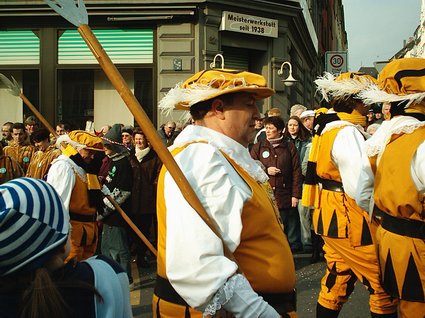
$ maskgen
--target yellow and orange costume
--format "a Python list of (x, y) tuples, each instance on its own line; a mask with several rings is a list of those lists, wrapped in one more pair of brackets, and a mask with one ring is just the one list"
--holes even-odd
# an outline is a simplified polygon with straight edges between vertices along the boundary
[(18, 145), (15, 141), (12, 141), (9, 145), (4, 148), (4, 154), (13, 158), (18, 162), (24, 172), (24, 174), (26, 173), (30, 163), (30, 161), (36, 148), (27, 142), (26, 143), (22, 145)]
[(4, 155), (3, 150), (3, 149), (0, 144), (0, 184), (2, 184), (11, 180), (15, 178), (18, 178), (24, 176), (23, 170), (20, 166), (17, 161), (9, 156)]
[(58, 157), (62, 152), (53, 145), (51, 145), (44, 151), (39, 150), (35, 152), (32, 157), (26, 173), (26, 177), (38, 178), (39, 179), (44, 179), (47, 177), (47, 173), (51, 165), (52, 161)]
[[(97, 211), (99, 207), (95, 204), (95, 200), (90, 197), (95, 194), (100, 195), (100, 186), (96, 175), (87, 173), (82, 166), (86, 166), (83, 162), (78, 152), (74, 147), (81, 147), (100, 151), (104, 149), (100, 138), (94, 135), (84, 131), (72, 131), (68, 135), (64, 135), (58, 138), (58, 141), (61, 145), (63, 154), (53, 161), (52, 165), (48, 173), (47, 182), (53, 185), (61, 197), (70, 214), (70, 222), (72, 226), (71, 233), (71, 251), (66, 261), (74, 258), (78, 261), (86, 259), (94, 254), (96, 250), (98, 238)], [(61, 140), (67, 140), (67, 145)], [(101, 201), (101, 196), (96, 201)], [(74, 146), (78, 144), (81, 146)]]
[(385, 292), (380, 282), (380, 273), (374, 238), (378, 224), (376, 220), (369, 221), (369, 214), (354, 202), (358, 180), (362, 166), (363, 147), (366, 137), (364, 130), (366, 119), (362, 112), (368, 110), (359, 100), (354, 98), (353, 87), (362, 90), (374, 81), (370, 76), (357, 73), (344, 73), (336, 78), (329, 74), (315, 82), (325, 96), (336, 103), (335, 110), (317, 116), (305, 183), (302, 202), (307, 206), (314, 206), (313, 221), (314, 231), (323, 237), (327, 267), (325, 275), (322, 279), (316, 312), (316, 317), (337, 317), (340, 311), (354, 289), (357, 280), (361, 281), (370, 292), (369, 303), (372, 317), (396, 317), (396, 303), (390, 295)]
[[(423, 71), (425, 67), (425, 58), (403, 58), (389, 63), (380, 73), (377, 87), (364, 92), (363, 97), (369, 103), (386, 101), (391, 103), (391, 119), (384, 122), (374, 135), (366, 143), (366, 158), (360, 180), (356, 200), (361, 205), (365, 207), (369, 206), (371, 211), (381, 215), (382, 222), (377, 231), (376, 236), (383, 288), (393, 297), (400, 300), (399, 313), (402, 318), (425, 317), (425, 105), (423, 101), (425, 97), (425, 77)], [(373, 200), (368, 204), (372, 195)]]

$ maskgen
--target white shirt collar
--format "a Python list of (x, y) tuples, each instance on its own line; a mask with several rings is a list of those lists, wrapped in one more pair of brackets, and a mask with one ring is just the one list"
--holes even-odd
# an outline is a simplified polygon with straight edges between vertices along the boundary
[(210, 145), (226, 154), (246, 171), (256, 180), (260, 182), (264, 182), (268, 180), (268, 177), (259, 165), (251, 157), (248, 149), (233, 139), (221, 133), (206, 127), (193, 125), (189, 125), (178, 135), (174, 142), (173, 146), (169, 147), (170, 150), (184, 145), (191, 142), (200, 141), (206, 142)]
[(365, 146), (368, 157), (378, 155), (378, 161), (389, 140), (391, 139), (392, 134), (411, 133), (418, 128), (425, 125), (425, 122), (422, 122), (415, 118), (410, 116), (397, 116), (389, 120), (384, 120), (380, 126), (370, 139), (367, 140)]

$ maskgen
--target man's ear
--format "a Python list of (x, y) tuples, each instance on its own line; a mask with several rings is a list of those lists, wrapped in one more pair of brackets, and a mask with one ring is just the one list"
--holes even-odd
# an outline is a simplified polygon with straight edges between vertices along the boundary
[(211, 110), (214, 114), (214, 115), (220, 119), (224, 119), (224, 104), (222, 100), (218, 98), (217, 98), (215, 99), (214, 99), (211, 105)]

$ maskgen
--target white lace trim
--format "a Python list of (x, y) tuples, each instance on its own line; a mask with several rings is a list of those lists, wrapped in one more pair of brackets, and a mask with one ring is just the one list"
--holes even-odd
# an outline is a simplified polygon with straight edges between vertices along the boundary
[(355, 125), (347, 121), (341, 120), (337, 120), (339, 121), (334, 121), (327, 124), (323, 130), (321, 134), (323, 135), (324, 133), (334, 129), (337, 128), (348, 126), (355, 126)]
[(220, 287), (206, 307), (203, 313), (203, 317), (214, 316), (222, 307), (224, 305), (233, 297), (235, 290), (242, 289), (251, 289), (251, 288), (247, 280), (243, 275), (239, 274), (235, 274), (222, 286)]
[(379, 139), (374, 142), (372, 142), (376, 140), (375, 139), (371, 140), (372, 141), (366, 143), (366, 153), (368, 157), (372, 157), (379, 154), (385, 149), (386, 145), (393, 134), (408, 134), (412, 133), (417, 129), (425, 125), (425, 122), (418, 122), (416, 123), (410, 124), (402, 126), (397, 126), (390, 130), (389, 131), (385, 136), (385, 138)]
[[(229, 148), (221, 148), (220, 150), (224, 151), (227, 155), (239, 165), (246, 171), (258, 182), (263, 183), (267, 182), (269, 178), (263, 169), (259, 164), (257, 161), (252, 160), (251, 164), (246, 162), (237, 156), (241, 154)], [(214, 143), (210, 142), (214, 147), (218, 147), (218, 145), (214, 145)]]

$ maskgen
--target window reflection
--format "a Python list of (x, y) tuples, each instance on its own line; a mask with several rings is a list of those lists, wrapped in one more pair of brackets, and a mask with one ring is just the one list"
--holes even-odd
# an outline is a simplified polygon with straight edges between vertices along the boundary
[(87, 120), (93, 120), (94, 104), (94, 74), (93, 70), (58, 70), (58, 99), (57, 112), (59, 120), (66, 120), (71, 123), (72, 126), (79, 129), (84, 129)]

